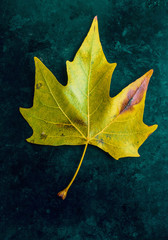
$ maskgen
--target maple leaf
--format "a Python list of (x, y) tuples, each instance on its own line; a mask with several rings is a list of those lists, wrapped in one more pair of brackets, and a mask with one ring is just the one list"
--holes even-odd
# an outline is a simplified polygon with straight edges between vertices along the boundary
[(83, 160), (88, 144), (96, 146), (109, 153), (113, 158), (117, 159), (125, 157), (139, 157), (138, 149), (151, 133), (156, 130), (157, 125), (149, 126), (143, 123), (143, 116), (146, 93), (149, 81), (154, 70), (151, 70), (125, 88), (116, 96), (112, 98), (109, 95), (111, 77), (117, 63), (108, 63), (103, 52), (99, 37), (97, 16), (95, 17), (88, 34), (72, 62), (66, 61), (68, 77), (68, 82), (66, 86), (61, 85), (54, 76), (48, 69), (38, 58), (34, 58), (36, 67), (34, 101), (32, 108), (20, 108), (21, 113), (33, 130), (33, 135), (27, 139), (28, 142), (36, 144), (57, 146), (62, 145), (85, 145), (84, 151), (78, 167), (70, 183), (65, 189), (57, 194), (64, 199), (79, 170)]

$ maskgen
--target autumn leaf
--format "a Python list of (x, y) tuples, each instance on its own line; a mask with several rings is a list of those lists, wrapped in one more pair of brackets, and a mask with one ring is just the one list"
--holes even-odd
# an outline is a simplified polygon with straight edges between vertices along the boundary
[(146, 93), (149, 81), (154, 70), (151, 70), (125, 88), (116, 96), (112, 98), (109, 95), (111, 77), (117, 63), (108, 63), (103, 52), (99, 37), (97, 16), (95, 17), (88, 34), (72, 62), (67, 61), (66, 63), (68, 78), (68, 82), (66, 86), (61, 85), (52, 73), (48, 69), (38, 58), (34, 58), (36, 67), (34, 99), (32, 108), (20, 108), (21, 113), (33, 130), (33, 135), (27, 139), (28, 142), (36, 144), (57, 146), (64, 145), (85, 145), (84, 151), (78, 167), (73, 178), (67, 187), (57, 194), (65, 200), (67, 192), (74, 180), (82, 163), (88, 144), (96, 146), (109, 153), (113, 158), (117, 159), (125, 157), (139, 157), (138, 149), (148, 137), (152, 133), (156, 130), (157, 125), (147, 126), (143, 121), (143, 117)]

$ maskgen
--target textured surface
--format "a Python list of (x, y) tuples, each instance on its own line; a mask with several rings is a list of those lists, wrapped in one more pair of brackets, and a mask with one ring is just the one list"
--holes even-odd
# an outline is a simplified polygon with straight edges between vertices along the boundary
[(82, 44), (76, 54), (72, 62), (67, 61), (67, 74), (68, 78), (66, 87), (62, 85), (45, 65), (36, 57), (34, 57), (35, 63), (35, 81), (33, 105), (31, 108), (20, 108), (21, 114), (33, 129), (33, 134), (27, 141), (35, 144), (55, 146), (68, 145), (86, 145), (90, 144), (98, 147), (109, 153), (116, 160), (123, 157), (139, 157), (138, 149), (152, 132), (156, 131), (157, 125), (148, 126), (143, 123), (143, 115), (147, 88), (153, 71), (152, 69), (122, 90), (119, 94), (112, 98), (109, 96), (111, 79), (116, 63), (108, 63), (103, 52), (99, 37), (97, 15), (93, 20), (92, 24), (88, 33)]
[[(127, 240), (134, 239), (157, 240), (168, 239), (168, 213), (168, 175), (167, 138), (168, 113), (167, 109), (168, 99), (168, 40), (168, 10), (167, 1), (138, 0), (132, 1), (125, 0), (121, 1), (71, 1), (31, 1), (12, 1), (1, 1), (1, 19), (0, 50), (1, 62), (0, 77), (1, 91), (0, 95), (1, 115), (0, 131), (1, 135), (0, 168), (0, 239), (17, 240), (23, 239), (27, 240), (92, 239)], [(123, 88), (150, 69), (154, 69), (154, 73), (150, 82), (145, 107), (144, 122), (148, 124), (159, 124), (157, 131), (139, 148), (140, 158), (128, 158), (115, 161), (107, 154), (95, 147), (89, 146), (78, 178), (73, 185), (67, 199), (63, 201), (56, 197), (57, 192), (67, 184), (67, 176), (71, 179), (80, 158), (83, 150), (83, 146), (70, 146), (52, 147), (31, 145), (23, 140), (32, 134), (32, 130), (26, 123), (19, 112), (19, 106), (32, 107), (34, 80), (34, 64), (33, 57), (37, 55), (56, 76), (61, 83), (65, 85), (67, 80), (65, 63), (67, 59), (72, 60), (88, 31), (94, 15), (98, 15), (101, 42), (108, 61), (119, 63), (113, 75), (111, 96), (115, 96)]]

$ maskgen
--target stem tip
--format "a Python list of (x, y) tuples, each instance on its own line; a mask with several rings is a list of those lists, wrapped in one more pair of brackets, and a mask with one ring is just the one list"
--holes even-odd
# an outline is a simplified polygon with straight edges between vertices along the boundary
[(66, 198), (68, 190), (66, 187), (64, 190), (60, 191), (57, 195), (63, 199), (64, 200)]

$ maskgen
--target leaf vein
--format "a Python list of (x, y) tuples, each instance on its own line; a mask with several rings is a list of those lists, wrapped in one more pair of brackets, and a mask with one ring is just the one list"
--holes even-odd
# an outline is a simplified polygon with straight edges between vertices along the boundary
[(53, 98), (55, 102), (58, 106), (67, 119), (69, 120), (74, 127), (75, 129), (76, 127), (76, 129), (86, 140), (86, 137), (84, 135), (76, 126), (66, 114), (63, 110), (58, 103), (57, 99), (55, 98), (46, 80), (41, 70), (41, 69), (40, 67), (40, 71), (42, 75), (42, 76), (45, 81), (50, 93)]
[(120, 132), (116, 133), (118, 132), (110, 132), (112, 133), (107, 132), (103, 132), (102, 134), (115, 135), (129, 135), (127, 136), (140, 133), (143, 134), (141, 133), (146, 133), (146, 131), (139, 131), (137, 132), (131, 132), (129, 133), (123, 132), (124, 133)]
[(71, 136), (73, 135), (65, 136), (54, 136), (51, 135), (47, 136), (47, 139), (49, 137), (54, 138), (61, 138), (59, 139), (63, 138), (61, 139), (66, 138), (79, 138), (83, 139), (83, 137), (79, 136)]
[(93, 112), (92, 110), (92, 114), (91, 112), (90, 116), (94, 114), (98, 109), (103, 101), (103, 98), (102, 100), (99, 104)]
[(72, 124), (64, 123), (57, 123), (50, 121), (37, 117), (33, 115), (32, 117), (41, 121), (43, 121), (50, 124), (57, 125), (68, 125), (73, 127), (73, 125)]

